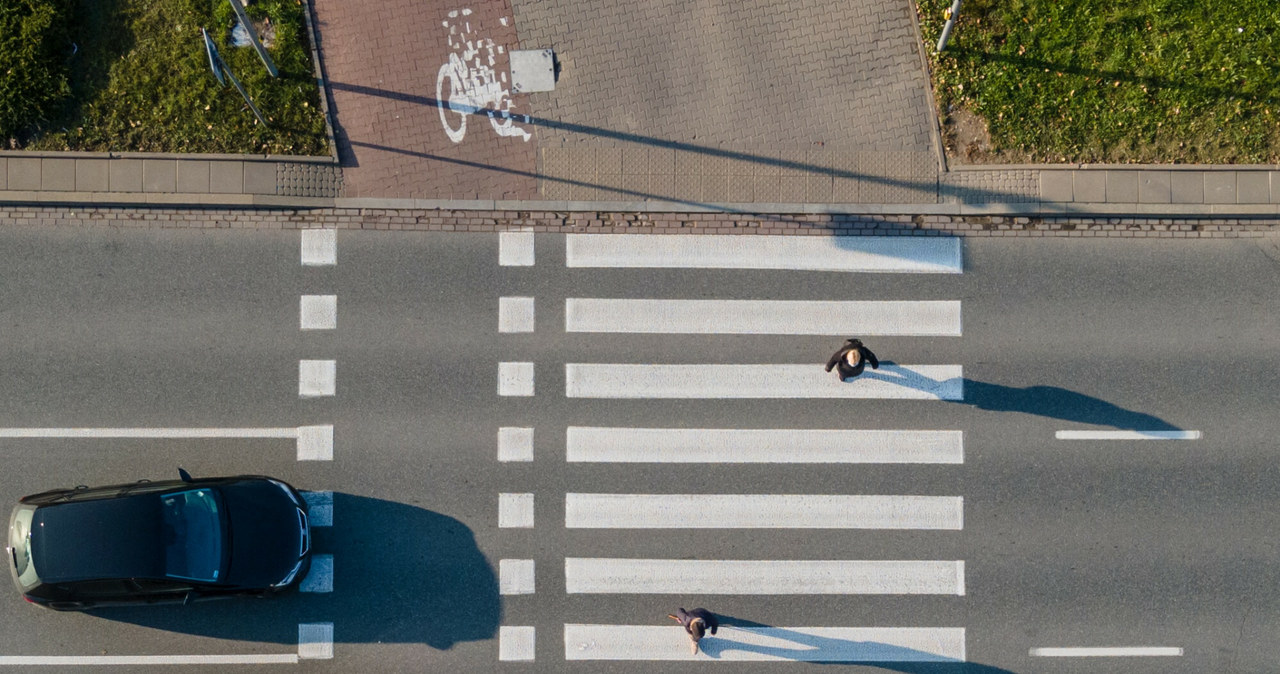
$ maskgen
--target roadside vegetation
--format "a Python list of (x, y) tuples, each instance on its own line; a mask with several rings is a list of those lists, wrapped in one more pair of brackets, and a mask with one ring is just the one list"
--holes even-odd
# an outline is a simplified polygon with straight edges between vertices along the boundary
[[(272, 79), (252, 48), (230, 46), (234, 12), (226, 0), (0, 0), (0, 69), (0, 137), (5, 149), (326, 155), (329, 151), (304, 21), (305, 6), (297, 0), (256, 0), (246, 7), (281, 75)], [(264, 129), (231, 85), (222, 88), (212, 76), (200, 28), (207, 29), (225, 61), (269, 123)], [(5, 53), (15, 48), (23, 55), (18, 73), (4, 66)], [(14, 24), (25, 26), (19, 34), (8, 30)]]
[(963, 162), (1180, 163), (1280, 163), (1280, 3), (1270, 0), (970, 0), (965, 2), (945, 52), (938, 54), (935, 47), (952, 0), (917, 0), (925, 49), (931, 64), (934, 91), (950, 155)]

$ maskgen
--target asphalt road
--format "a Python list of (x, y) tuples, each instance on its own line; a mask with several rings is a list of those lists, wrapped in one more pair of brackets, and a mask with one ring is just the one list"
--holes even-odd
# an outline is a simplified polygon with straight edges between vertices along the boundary
[[(537, 235), (534, 266), (500, 266), (498, 235), (339, 232), (335, 266), (300, 265), (299, 233), (4, 229), (0, 238), (0, 429), (64, 428), (238, 429), (333, 425), (333, 460), (300, 461), (290, 438), (0, 438), (0, 503), (52, 487), (173, 477), (179, 465), (199, 475), (250, 473), (282, 477), (302, 489), (333, 492), (333, 525), (316, 530), (316, 553), (333, 555), (332, 592), (300, 593), (272, 600), (62, 614), (36, 609), (12, 594), (0, 604), (0, 664), (4, 658), (297, 655), (300, 624), (333, 623), (333, 658), (235, 666), (247, 670), (640, 672), (717, 667), (631, 659), (566, 663), (565, 624), (663, 626), (676, 606), (706, 605), (733, 627), (963, 627), (967, 667), (906, 662), (841, 666), (841, 671), (1266, 672), (1276, 669), (1270, 645), (1279, 625), (1275, 446), (1280, 357), (1277, 240), (965, 240), (960, 275), (784, 270), (567, 268), (564, 236)], [(964, 400), (797, 398), (614, 399), (566, 397), (566, 363), (696, 364), (822, 363), (847, 335), (567, 333), (565, 298), (961, 302), (962, 336), (861, 335), (887, 365), (943, 364), (963, 366)], [(876, 429), (963, 431), (963, 464), (577, 463), (564, 458), (569, 427), (731, 429)], [(716, 560), (963, 560), (963, 594), (770, 593), (567, 592), (565, 558), (701, 560), (712, 577)], [(946, 530), (867, 528), (718, 528), (693, 511), (675, 528), (566, 528), (567, 494), (906, 495), (963, 498), (963, 527)], [(1179, 657), (1041, 657), (1033, 648), (1178, 647)], [(1063, 430), (1199, 431), (1195, 440), (1059, 440)], [(300, 397), (299, 360), (335, 360), (335, 395)], [(499, 333), (499, 297), (534, 297), (536, 331)], [(534, 662), (498, 662), (501, 626), (535, 627)], [(301, 295), (336, 295), (336, 329), (299, 330)], [(499, 462), (496, 437), (502, 427), (534, 428), (533, 462)], [(535, 396), (498, 396), (498, 362), (534, 363)], [(537, 587), (532, 594), (500, 595), (500, 559), (534, 561)], [(534, 494), (532, 528), (499, 527), (499, 494)], [(734, 664), (734, 671), (817, 671), (815, 663)]]

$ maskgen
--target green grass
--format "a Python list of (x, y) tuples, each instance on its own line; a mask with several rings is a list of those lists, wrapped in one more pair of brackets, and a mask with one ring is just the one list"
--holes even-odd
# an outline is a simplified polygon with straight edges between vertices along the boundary
[[(72, 34), (79, 48), (70, 70), (71, 96), (60, 116), (46, 123), (24, 149), (59, 150), (323, 155), (329, 152), (304, 22), (305, 8), (296, 0), (257, 0), (246, 9), (254, 19), (269, 16), (277, 31), (275, 43), (269, 50), (281, 76), (272, 79), (252, 48), (235, 48), (228, 45), (234, 12), (225, 0), (75, 0)], [(259, 124), (232, 86), (220, 87), (211, 74), (200, 31), (206, 27), (224, 59), (269, 123), (266, 128)]]
[(975, 113), (987, 122), (993, 148), (1011, 156), (1050, 162), (1230, 163), (1280, 163), (1280, 4), (1274, 0), (976, 0), (965, 2), (947, 50), (940, 55), (934, 51), (951, 0), (917, 0), (940, 114), (959, 108)]

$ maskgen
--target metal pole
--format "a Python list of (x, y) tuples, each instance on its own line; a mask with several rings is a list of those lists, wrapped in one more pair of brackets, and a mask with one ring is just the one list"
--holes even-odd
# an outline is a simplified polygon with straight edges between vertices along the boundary
[(230, 3), (237, 16), (240, 23), (246, 30), (250, 38), (250, 41), (272, 77), (278, 77), (278, 72), (276, 67), (265, 48), (260, 41), (253, 25), (242, 6), (240, 0), (229, 0)]
[(945, 48), (947, 42), (961, 8), (962, 0), (954, 0), (952, 7), (946, 11), (946, 22), (936, 48), (938, 52), (942, 52)]

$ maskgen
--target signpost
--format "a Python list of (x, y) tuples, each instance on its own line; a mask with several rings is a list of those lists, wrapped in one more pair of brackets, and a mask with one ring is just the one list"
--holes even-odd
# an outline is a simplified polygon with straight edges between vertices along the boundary
[(224, 73), (238, 91), (257, 119), (263, 126), (267, 126), (266, 120), (254, 104), (240, 83), (221, 58), (214, 43), (202, 27), (202, 33), (206, 49), (215, 78), (219, 81), (220, 85), (225, 86), (225, 82), (222, 75)]
[(236, 14), (240, 23), (246, 30), (250, 38), (250, 42), (263, 62), (272, 77), (278, 77), (278, 72), (276, 67), (265, 48), (261, 42), (252, 23), (245, 12), (240, 0), (228, 0)]

